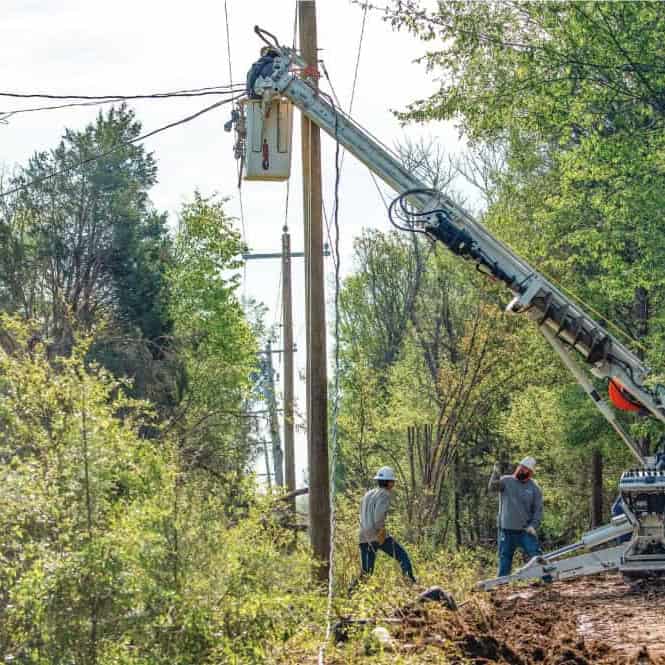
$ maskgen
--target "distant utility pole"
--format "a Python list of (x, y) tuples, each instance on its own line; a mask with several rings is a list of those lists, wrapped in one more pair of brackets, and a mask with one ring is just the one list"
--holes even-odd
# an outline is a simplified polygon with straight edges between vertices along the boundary
[(271, 481), (272, 474), (271, 473), (270, 457), (269, 454), (268, 442), (264, 440), (262, 443), (265, 465), (265, 475), (268, 488), (270, 489), (272, 484)]
[[(320, 129), (301, 113), (301, 129), (304, 213), (307, 352), (307, 434), (308, 438), (310, 538), (313, 552), (318, 562), (317, 575), (321, 581), (327, 581), (330, 550), (330, 516), (329, 471), (327, 431), (327, 370), (323, 246), (321, 167), (321, 150)], [(307, 65), (316, 71), (318, 60), (316, 14), (315, 0), (298, 0), (299, 42), (301, 54)], [(316, 76), (313, 81), (316, 86)]]
[[(294, 394), (293, 371), (294, 362), (293, 345), (293, 318), (292, 309), (290, 236), (287, 226), (283, 226), (282, 239), (282, 293), (283, 323), (284, 368), (283, 387), (283, 405), (285, 468), (286, 484), (287, 492), (292, 493), (295, 489), (295, 461), (294, 438)], [(295, 512), (295, 494), (289, 504)]]
[[(244, 260), (281, 259), (282, 265), (283, 338), (284, 354), (284, 376), (283, 380), (285, 480), (288, 493), (292, 493), (295, 489), (294, 415), (294, 355), (295, 351), (292, 308), (291, 263), (292, 258), (304, 257), (304, 252), (292, 252), (290, 248), (290, 236), (287, 226), (283, 226), (282, 249), (281, 253), (254, 253), (248, 252), (242, 255)], [(290, 501), (291, 508), (295, 510), (295, 494)], [(324, 256), (330, 255), (327, 243), (324, 247)]]
[(283, 456), (280, 439), (275, 390), (274, 371), (272, 361), (272, 349), (271, 342), (268, 341), (265, 359), (261, 361), (263, 372), (262, 388), (267, 404), (269, 416), (269, 424), (271, 436), (274, 479), (277, 486), (284, 486), (283, 465)]
[[(257, 361), (257, 367), (256, 371), (252, 372), (251, 377), (253, 384), (253, 391), (259, 391), (263, 394), (265, 400), (265, 384), (267, 380), (266, 362), (263, 358), (259, 357)], [(261, 476), (265, 476), (268, 488), (271, 488), (271, 481), (272, 475), (268, 442), (264, 439), (258, 441), (254, 441), (255, 445), (260, 446), (263, 450), (265, 466), (265, 474), (257, 473), (256, 475)], [(248, 416), (258, 417), (262, 415), (266, 415), (270, 416), (270, 410), (258, 410), (254, 411), (248, 411)], [(249, 429), (255, 428), (257, 436), (260, 434), (258, 424), (258, 420), (254, 419)], [(259, 354), (264, 353), (260, 351)]]

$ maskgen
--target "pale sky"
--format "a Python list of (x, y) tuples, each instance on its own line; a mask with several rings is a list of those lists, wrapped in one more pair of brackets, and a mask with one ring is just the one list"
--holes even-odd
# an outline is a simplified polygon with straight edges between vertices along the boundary
[[(224, 5), (224, 0), (190, 0), (186, 2), (142, 0), (2, 0), (3, 18), (0, 27), (0, 87), (1, 91), (96, 95), (148, 93), (225, 84), (229, 81)], [(431, 74), (413, 60), (424, 52), (426, 46), (405, 33), (394, 33), (375, 11), (368, 13), (352, 116), (389, 146), (406, 137), (435, 137), (447, 151), (458, 150), (457, 131), (449, 124), (431, 123), (424, 127), (400, 128), (389, 109), (399, 109), (437, 89)], [(231, 107), (227, 106), (147, 140), (144, 146), (155, 154), (159, 169), (159, 182), (150, 195), (157, 209), (168, 211), (172, 223), (180, 206), (197, 187), (205, 196), (214, 192), (230, 197), (228, 212), (239, 217), (235, 162), (232, 153), (233, 137), (222, 130)], [(363, 11), (348, 0), (317, 0), (319, 49), (343, 107), (348, 108)], [(228, 0), (233, 79), (242, 83), (262, 44), (252, 31), (255, 23), (275, 34), (282, 43), (292, 44), (296, 0)], [(97, 109), (84, 107), (16, 116), (0, 128), (0, 162), (9, 167), (25, 163), (33, 152), (55, 147), (65, 127), (82, 128), (96, 116)], [(340, 192), (342, 274), (350, 272), (353, 239), (365, 227), (390, 230), (385, 209), (365, 167), (349, 156), (345, 157)], [(280, 251), (285, 208), (286, 183), (243, 183), (246, 241), (253, 251)], [(254, 261), (247, 264), (243, 294), (264, 302), (269, 309), (269, 321), (278, 320), (280, 261)], [(213, 102), (210, 96), (196, 99), (139, 101), (133, 104), (145, 132), (188, 115)], [(289, 219), (293, 251), (302, 249), (302, 201), (299, 159), (299, 118), (295, 115), (294, 156), (290, 190)], [(296, 369), (304, 372), (304, 316), (302, 259), (293, 259), (294, 323), (297, 337)], [(333, 210), (334, 143), (326, 137), (323, 143), (324, 197), (327, 211)], [(299, 484), (306, 461), (304, 436), (299, 435), (296, 443)], [(0, 111), (32, 105), (34, 100), (12, 101), (0, 99)], [(302, 402), (304, 393), (301, 381), (296, 393)], [(331, 259), (327, 259), (328, 276), (334, 272)]]

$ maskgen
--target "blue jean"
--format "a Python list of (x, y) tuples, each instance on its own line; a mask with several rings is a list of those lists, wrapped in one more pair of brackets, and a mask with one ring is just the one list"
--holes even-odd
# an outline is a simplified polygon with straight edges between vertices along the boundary
[(499, 569), (498, 576), (510, 575), (514, 553), (518, 547), (524, 551), (528, 560), (535, 556), (542, 554), (537, 537), (530, 534), (522, 530), (517, 530), (499, 529), (498, 539), (499, 537)]
[(363, 574), (368, 575), (373, 573), (377, 550), (380, 550), (398, 561), (404, 575), (415, 582), (415, 578), (413, 572), (411, 563), (407, 552), (389, 535), (381, 545), (377, 542), (367, 543), (360, 543), (361, 564)]

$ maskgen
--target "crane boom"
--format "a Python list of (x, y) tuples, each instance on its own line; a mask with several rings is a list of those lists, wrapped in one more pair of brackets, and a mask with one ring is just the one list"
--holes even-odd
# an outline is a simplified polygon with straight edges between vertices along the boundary
[[(395, 227), (422, 233), (443, 244), (458, 257), (474, 262), (478, 270), (507, 286), (514, 296), (505, 309), (510, 313), (525, 313), (534, 323), (642, 466), (622, 473), (619, 485), (627, 525), (623, 520), (585, 535), (577, 544), (533, 560), (512, 576), (481, 582), (483, 589), (518, 579), (560, 579), (618, 569), (627, 575), (665, 574), (665, 451), (648, 458), (616, 418), (615, 413), (597, 391), (590, 377), (573, 357), (576, 351), (595, 377), (608, 380), (611, 402), (620, 408), (637, 411), (665, 422), (665, 388), (645, 384), (649, 371), (642, 361), (565, 293), (502, 242), (446, 194), (431, 189), (401, 163), (400, 158), (345, 113), (312, 82), (317, 73), (293, 49), (279, 45), (273, 36), (256, 26), (255, 31), (266, 43), (261, 58), (248, 73), (246, 105), (251, 106), (251, 119), (242, 108), (235, 111), (225, 129), (235, 126), (238, 137), (236, 156), (245, 159), (245, 178), (249, 180), (284, 180), (290, 166), (290, 108), (284, 109), (286, 99), (399, 194), (387, 211)], [(574, 550), (595, 548), (633, 530), (629, 544), (559, 560)]]
[[(576, 351), (589, 364), (595, 377), (612, 380), (628, 399), (660, 421), (665, 422), (664, 390), (647, 387), (644, 382), (649, 370), (637, 356), (538, 271), (493, 235), (464, 209), (443, 193), (433, 191), (402, 164), (397, 156), (338, 107), (332, 100), (299, 74), (298, 70), (307, 72), (306, 65), (293, 49), (276, 45), (269, 75), (259, 76), (252, 80), (250, 94), (267, 102), (274, 98), (287, 98), (306, 116), (365, 165), (377, 176), (408, 201), (409, 208), (415, 211), (409, 229), (422, 232), (444, 244), (454, 253), (477, 264), (479, 269), (505, 284), (515, 295), (506, 308), (511, 313), (524, 313), (538, 324), (549, 329), (548, 342), (553, 337), (566, 348)], [(600, 395), (589, 392), (590, 396), (600, 406)]]

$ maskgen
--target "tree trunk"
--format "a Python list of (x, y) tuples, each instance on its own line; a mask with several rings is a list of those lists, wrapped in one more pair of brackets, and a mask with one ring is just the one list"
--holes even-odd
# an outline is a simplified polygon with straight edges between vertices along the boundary
[[(635, 335), (638, 340), (641, 340), (647, 336), (649, 332), (649, 316), (650, 312), (649, 301), (649, 293), (644, 287), (638, 287), (635, 291), (632, 312), (634, 320)], [(643, 455), (647, 456), (650, 452), (650, 437), (647, 435), (638, 439), (638, 444), (640, 447)], [(641, 360), (644, 360), (644, 351), (640, 348), (636, 348), (635, 352)]]
[(592, 484), (591, 491), (591, 528), (597, 528), (603, 524), (603, 462), (601, 450), (595, 447), (592, 452), (591, 469), (591, 480)]
[(454, 502), (453, 500), (454, 508), (454, 524), (456, 548), (459, 549), (462, 547), (462, 531), (460, 515), (461, 509), (460, 493), (458, 479), (459, 464), (458, 464), (456, 459), (453, 468), (453, 488)]

